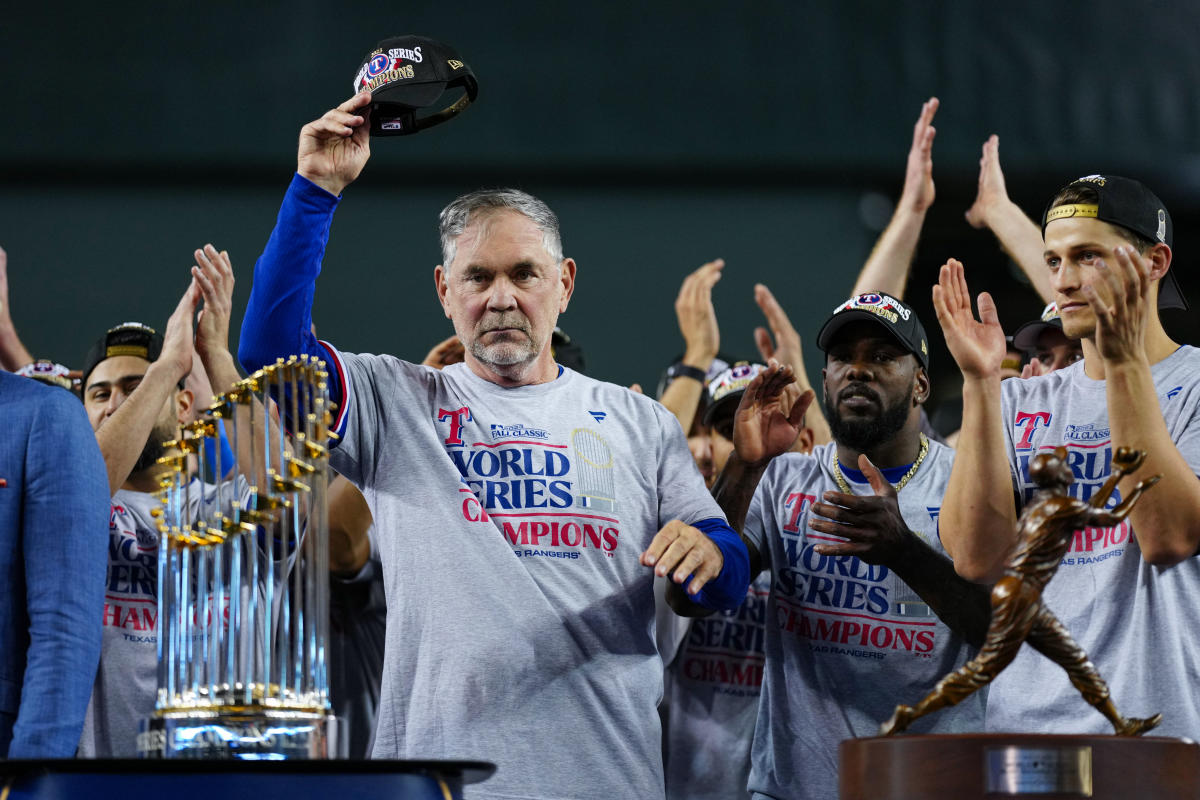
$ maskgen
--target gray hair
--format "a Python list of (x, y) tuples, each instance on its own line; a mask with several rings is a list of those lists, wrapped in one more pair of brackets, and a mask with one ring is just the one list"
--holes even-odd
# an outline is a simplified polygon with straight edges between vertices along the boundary
[(460, 196), (444, 208), (439, 215), (439, 232), (443, 258), (443, 266), (448, 270), (454, 259), (456, 251), (456, 241), (476, 214), (486, 215), (505, 209), (515, 211), (527, 217), (542, 231), (544, 248), (558, 266), (563, 260), (561, 240), (557, 216), (543, 201), (519, 189), (504, 188), (479, 190)]

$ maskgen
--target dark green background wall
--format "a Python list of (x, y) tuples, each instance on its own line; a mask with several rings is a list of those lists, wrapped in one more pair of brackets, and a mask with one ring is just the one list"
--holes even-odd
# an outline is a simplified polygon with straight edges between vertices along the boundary
[[(432, 295), (436, 213), (453, 195), (480, 185), (516, 184), (543, 196), (562, 217), (565, 249), (580, 262), (579, 293), (561, 324), (585, 346), (590, 372), (605, 379), (653, 385), (661, 366), (681, 349), (671, 304), (682, 276), (703, 261), (722, 255), (730, 265), (715, 294), (727, 351), (752, 354), (753, 282), (773, 287), (805, 337), (812, 368), (819, 367), (814, 328), (849, 288), (877, 233), (879, 200), (897, 196), (914, 116), (929, 94), (942, 98), (934, 158), (938, 191), (909, 292), (936, 337), (927, 291), (938, 264), (951, 254), (966, 260), (975, 286), (996, 292), (1009, 328), (1037, 314), (1041, 303), (1018, 282), (988, 234), (968, 229), (961, 216), (973, 197), (980, 142), (996, 131), (1013, 196), (1033, 214), (1058, 186), (1080, 173), (1110, 171), (1143, 177), (1166, 200), (1177, 222), (1176, 264), (1186, 291), (1200, 241), (1193, 233), (1200, 208), (1200, 5), (1102, 0), (1087, 4), (937, 2), (500, 4), (467, 2), (335, 6), (327, 3), (88, 4), (76, 2), (5, 9), (0, 24), (0, 99), (7, 114), (0, 128), (0, 245), (8, 251), (14, 318), (34, 354), (76, 364), (92, 338), (111, 324), (132, 318), (162, 324), (186, 282), (191, 250), (207, 240), (230, 249), (239, 272), (238, 311), (244, 306), (252, 269), (292, 170), (298, 128), (347, 96), (357, 62), (376, 41), (394, 33), (421, 33), (453, 43), (480, 77), (480, 101), (459, 120), (415, 137), (377, 142), (371, 163), (338, 212), (315, 312), (321, 333), (347, 349), (389, 351), (415, 359), (450, 330)], [(1196, 342), (1194, 315), (1175, 313), (1166, 320), (1177, 337)]]

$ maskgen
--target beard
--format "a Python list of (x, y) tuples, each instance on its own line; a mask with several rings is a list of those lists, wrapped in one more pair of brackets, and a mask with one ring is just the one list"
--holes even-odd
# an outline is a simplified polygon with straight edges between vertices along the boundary
[(176, 435), (176, 429), (174, 425), (169, 423), (159, 422), (153, 428), (143, 449), (133, 467), (131, 474), (137, 474), (156, 466), (159, 458), (165, 455), (167, 451), (162, 443), (174, 439)]
[[(481, 324), (481, 330), (470, 344), (470, 352), (481, 362), (492, 367), (509, 367), (533, 361), (537, 357), (539, 349), (535, 344), (529, 322), (523, 316), (513, 314), (500, 316)], [(511, 329), (502, 340), (486, 344), (482, 341), (482, 337), (490, 331), (503, 328)]]
[(915, 377), (907, 392), (892, 405), (885, 407), (879, 394), (863, 384), (851, 384), (843, 389), (838, 397), (843, 398), (849, 394), (863, 395), (882, 408), (881, 413), (871, 418), (844, 419), (840, 414), (836, 403), (831, 402), (827, 388), (824, 393), (824, 401), (833, 440), (858, 452), (866, 452), (883, 443), (889, 441), (904, 427), (910, 412), (910, 401), (915, 383)]

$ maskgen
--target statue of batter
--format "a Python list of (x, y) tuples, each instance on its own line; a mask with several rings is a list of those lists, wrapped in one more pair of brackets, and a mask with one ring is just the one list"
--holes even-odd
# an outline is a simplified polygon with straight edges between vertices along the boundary
[(1030, 475), (1041, 488), (1018, 519), (1016, 548), (1001, 579), (991, 591), (992, 617), (984, 645), (975, 658), (940, 681), (933, 691), (915, 706), (900, 705), (879, 731), (884, 736), (899, 733), (919, 717), (956, 703), (993, 680), (1015, 657), (1023, 641), (1064, 668), (1085, 699), (1111, 722), (1117, 735), (1137, 736), (1155, 727), (1161, 720), (1161, 713), (1145, 719), (1121, 717), (1113, 703), (1108, 687), (1086, 655), (1042, 601), (1042, 590), (1054, 575), (1077, 529), (1088, 527), (1112, 527), (1126, 518), (1143, 492), (1159, 481), (1159, 475), (1140, 482), (1121, 503), (1109, 511), (1102, 509), (1121, 478), (1136, 471), (1145, 458), (1145, 452), (1120, 447), (1113, 456), (1113, 473), (1088, 504), (1067, 495), (1066, 488), (1074, 481), (1064, 447), (1037, 455), (1030, 463)]

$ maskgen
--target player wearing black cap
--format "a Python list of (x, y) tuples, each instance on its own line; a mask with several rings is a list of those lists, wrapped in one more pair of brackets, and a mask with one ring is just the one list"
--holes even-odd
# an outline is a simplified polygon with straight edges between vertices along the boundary
[[(873, 735), (892, 712), (896, 696), (906, 691), (928, 692), (946, 672), (964, 664), (971, 654), (962, 630), (981, 643), (988, 617), (986, 593), (957, 577), (938, 540), (938, 511), (955, 452), (920, 432), (920, 411), (929, 394), (927, 338), (914, 310), (888, 294), (868, 292), (839, 305), (821, 328), (816, 342), (826, 352), (823, 386), (825, 409), (835, 439), (806, 455), (786, 453), (808, 401), (789, 403), (784, 392), (792, 372), (775, 363), (751, 381), (736, 412), (734, 434), (736, 449), (715, 489), (718, 502), (751, 545), (751, 569), (768, 568), (772, 574), (765, 638), (766, 658), (748, 785), (752, 796), (823, 800), (837, 795), (837, 742), (847, 738)], [(983, 698), (975, 698), (923, 733), (977, 730), (984, 722)]]
[[(105, 332), (90, 349), (83, 366), (83, 401), (107, 468), (111, 500), (101, 658), (78, 749), (83, 757), (135, 757), (138, 729), (154, 710), (157, 681), (157, 620), (156, 615), (159, 531), (154, 513), (162, 504), (153, 493), (160, 488), (159, 478), (172, 467), (157, 462), (165, 452), (163, 441), (176, 439), (179, 427), (196, 416), (192, 392), (183, 387), (196, 351), (215, 388), (223, 392), (241, 378), (227, 344), (234, 277), (228, 256), (209, 245), (195, 252), (194, 280), (176, 306), (162, 334), (139, 322), (124, 323)], [(237, 475), (217, 496), (245, 504), (250, 494), (249, 482)], [(211, 486), (190, 490), (189, 502), (197, 505), (215, 500)], [(239, 464), (263, 464), (250, 457), (251, 434), (241, 436)], [(205, 301), (193, 335), (193, 318), (201, 298)], [(262, 420), (261, 406), (251, 418)]]
[[(1079, 498), (1089, 497), (1109, 477), (1115, 445), (1149, 452), (1139, 476), (1161, 474), (1164, 478), (1126, 520), (1115, 528), (1079, 531), (1044, 599), (1108, 679), (1115, 702), (1140, 717), (1163, 711), (1162, 732), (1168, 735), (1200, 737), (1200, 704), (1196, 703), (1191, 665), (1200, 661), (1200, 641), (1195, 637), (1194, 598), (1200, 589), (1200, 485), (1200, 423), (1194, 410), (1200, 399), (1200, 350), (1173, 342), (1160, 324), (1158, 307), (1187, 306), (1172, 272), (1172, 223), (1163, 203), (1137, 181), (1110, 175), (1090, 175), (1070, 183), (1051, 200), (1043, 217), (1044, 257), (1065, 335), (1082, 339), (1083, 361), (1044, 376), (1000, 384), (995, 367), (1004, 344), (993, 301), (985, 292), (978, 299), (980, 321), (975, 321), (961, 263), (951, 259), (942, 269), (933, 299), (948, 345), (964, 376), (962, 435), (944, 506), (941, 535), (960, 573), (975, 580), (996, 580), (1014, 543), (1016, 514), (1036, 489), (1028, 470), (1029, 460), (1044, 448), (1065, 445)], [(1105, 717), (1080, 704), (1064, 673), (1032, 652), (1022, 651), (989, 690), (989, 729), (1083, 733), (1109, 730)], [(1114, 503), (1139, 479), (1135, 475), (1121, 481)]]

